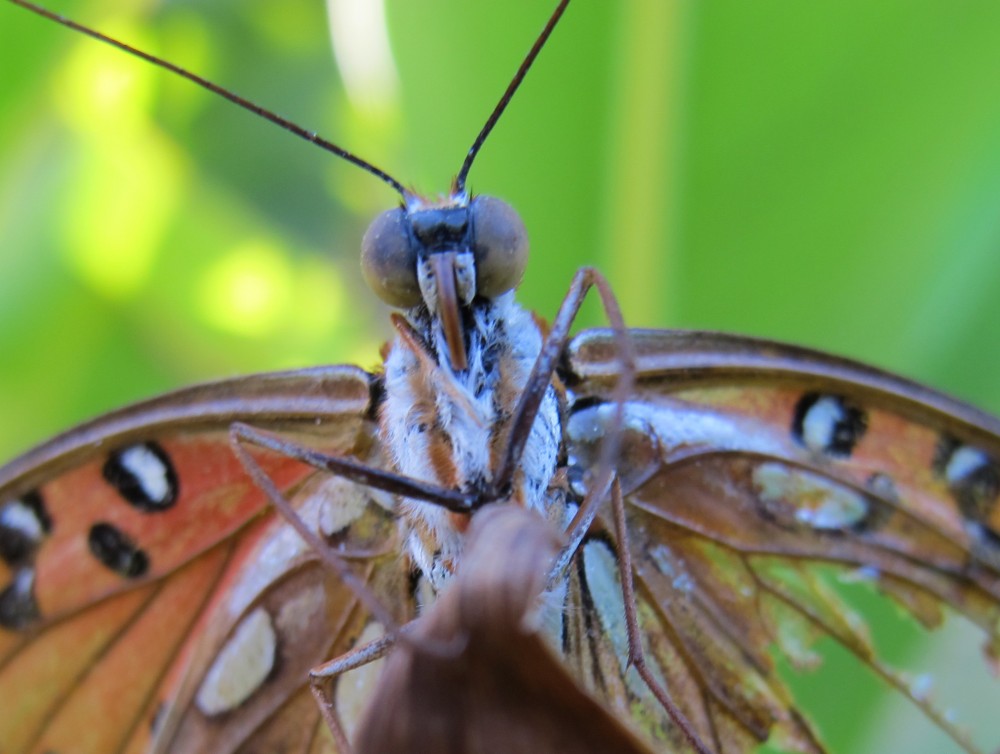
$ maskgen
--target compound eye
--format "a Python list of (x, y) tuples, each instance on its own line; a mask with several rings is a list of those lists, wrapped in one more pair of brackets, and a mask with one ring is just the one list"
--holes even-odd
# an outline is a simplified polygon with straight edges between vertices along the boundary
[(362, 240), (361, 264), (363, 276), (369, 286), (385, 303), (398, 308), (409, 308), (419, 305), (422, 301), (417, 275), (417, 253), (410, 243), (405, 210), (400, 207), (382, 213), (371, 223)]
[(487, 196), (478, 196), (471, 201), (469, 209), (473, 249), (476, 267), (476, 294), (482, 297), (494, 298), (516, 287), (522, 278), (526, 266), (529, 246), (526, 229), (518, 214), (511, 206), (499, 199)]

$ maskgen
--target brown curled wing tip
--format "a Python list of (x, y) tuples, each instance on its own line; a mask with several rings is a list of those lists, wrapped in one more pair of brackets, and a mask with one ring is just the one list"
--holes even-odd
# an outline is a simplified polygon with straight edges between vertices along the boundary
[[(560, 541), (552, 528), (537, 515), (510, 505), (484, 510), (474, 518), (462, 569), (455, 581), (426, 614), (415, 622), (412, 644), (398, 645), (391, 655), (360, 728), (355, 747), (359, 754), (384, 754), (403, 751), (425, 751), (449, 754), (506, 754), (510, 752), (622, 752), (629, 754), (649, 751), (637, 738), (574, 681), (542, 637), (529, 623)], [(467, 636), (463, 650), (452, 658), (419, 650), (420, 639), (443, 642)]]
[(467, 368), (467, 358), (460, 316), (458, 294), (456, 288), (455, 257), (453, 253), (443, 252), (429, 255), (433, 267), (435, 283), (437, 287), (437, 304), (443, 330), (448, 347), (452, 368), (458, 372)]

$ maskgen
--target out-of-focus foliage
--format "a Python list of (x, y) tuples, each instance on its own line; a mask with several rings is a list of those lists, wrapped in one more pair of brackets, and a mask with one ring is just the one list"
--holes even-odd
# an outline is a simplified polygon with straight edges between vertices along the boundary
[[(522, 290), (526, 303), (551, 317), (576, 266), (593, 263), (609, 273), (633, 325), (725, 329), (817, 346), (912, 376), (996, 412), (1000, 402), (1000, 5), (941, 2), (675, 2), (671, 0), (576, 1), (473, 169), (471, 189), (501, 195), (520, 208), (532, 236), (533, 256)], [(78, 420), (144, 396), (201, 378), (325, 362), (378, 363), (378, 342), (389, 334), (383, 309), (371, 301), (357, 270), (357, 249), (367, 221), (397, 198), (376, 180), (183, 81), (3, 3), (0, 11), (0, 452), (7, 456)], [(550, 10), (542, 0), (387, 0), (388, 58), (364, 29), (345, 34), (336, 65), (321, 0), (120, 2), (59, 2), (57, 10), (190, 68), (320, 132), (427, 192), (444, 191), (474, 136)], [(919, 751), (878, 705), (877, 689), (838, 667), (802, 691), (836, 751), (887, 750), (862, 736), (873, 715), (891, 728), (892, 750)], [(330, 0), (350, 19), (375, 0)], [(910, 644), (890, 634), (886, 651), (903, 655)], [(942, 706), (968, 706), (941, 689)], [(601, 322), (592, 306), (585, 323)]]

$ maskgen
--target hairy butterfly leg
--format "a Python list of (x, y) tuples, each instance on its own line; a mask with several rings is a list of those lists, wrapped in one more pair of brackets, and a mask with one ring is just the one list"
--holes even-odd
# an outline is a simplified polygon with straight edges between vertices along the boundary
[[(631, 343), (625, 327), (620, 308), (606, 278), (594, 268), (582, 267), (574, 276), (532, 370), (513, 416), (508, 442), (494, 482), (494, 490), (498, 493), (509, 487), (543, 399), (557, 372), (560, 359), (569, 340), (569, 331), (590, 288), (596, 288), (603, 308), (611, 325), (622, 366), (612, 395), (617, 407), (610, 432), (611, 438), (605, 445), (597, 464), (597, 484), (593, 486), (594, 497), (603, 498), (609, 484), (613, 466), (618, 450), (618, 441), (615, 436), (619, 434), (624, 420), (622, 405), (634, 386), (635, 360)], [(580, 520), (572, 532), (585, 531), (590, 523)], [(571, 537), (566, 551), (572, 551), (579, 542)], [(557, 562), (555, 572), (561, 564)], [(597, 490), (605, 491), (598, 495)]]
[[(398, 641), (430, 655), (452, 657), (464, 646), (464, 642), (438, 642), (428, 639), (412, 639), (376, 595), (345, 562), (346, 557), (361, 557), (372, 554), (363, 552), (335, 553), (307, 524), (291, 505), (257, 461), (245, 449), (243, 442), (265, 447), (368, 486), (399, 493), (398, 481), (408, 484), (410, 480), (346, 459), (323, 454), (280, 437), (242, 424), (233, 424), (230, 432), (231, 444), (236, 455), (254, 482), (266, 495), (279, 514), (286, 519), (326, 567), (354, 592), (365, 607), (384, 629), (387, 634), (309, 670), (310, 686), (324, 720), (337, 743), (345, 752), (350, 750), (329, 685), (334, 677), (380, 659)], [(424, 490), (435, 491), (433, 487), (415, 482)], [(351, 473), (339, 473), (343, 467), (350, 467)]]
[[(245, 443), (268, 449), (362, 485), (394, 494), (426, 501), (455, 512), (470, 513), (480, 502), (477, 496), (460, 492), (358, 462), (345, 457), (326, 454), (292, 441), (280, 435), (259, 429), (243, 423), (234, 423), (230, 429), (231, 444), (236, 448)], [(242, 458), (249, 458), (245, 451), (237, 454)]]
[(634, 605), (632, 573), (620, 486), (614, 472), (621, 446), (621, 436), (624, 425), (624, 404), (635, 386), (635, 354), (616, 298), (605, 277), (594, 268), (584, 267), (576, 273), (533, 369), (513, 420), (509, 445), (496, 484), (501, 488), (508, 483), (524, 445), (545, 391), (555, 375), (559, 358), (569, 338), (569, 330), (590, 287), (596, 288), (613, 333), (621, 367), (610, 397), (614, 412), (603, 441), (588, 489), (577, 515), (568, 527), (568, 540), (550, 573), (549, 586), (564, 576), (567, 565), (576, 554), (611, 487), (615, 522), (622, 556), (619, 561), (630, 658), (640, 676), (698, 754), (711, 754), (681, 710), (652, 674), (645, 662)]
[[(339, 556), (333, 553), (323, 540), (307, 525), (259, 464), (241, 444), (249, 436), (254, 436), (254, 430), (246, 425), (234, 424), (230, 430), (231, 445), (235, 454), (257, 486), (265, 493), (273, 506), (307, 544), (321, 559), (325, 566), (337, 575), (358, 597), (375, 618), (393, 632), (397, 626), (395, 619), (376, 597)], [(304, 449), (289, 441), (286, 447)], [(291, 457), (299, 457), (291, 453), (287, 453)]]
[(614, 411), (599, 452), (592, 479), (578, 513), (568, 528), (568, 540), (550, 573), (549, 586), (564, 576), (567, 565), (576, 554), (611, 487), (616, 531), (622, 555), (619, 560), (630, 660), (643, 680), (698, 754), (711, 754), (681, 710), (652, 674), (645, 662), (635, 608), (631, 562), (620, 487), (614, 472), (621, 448), (621, 436), (624, 425), (624, 403), (632, 392), (635, 381), (635, 355), (617, 300), (606, 279), (596, 269), (585, 267), (577, 272), (564, 299), (530, 377), (512, 423), (510, 440), (497, 482), (501, 490), (512, 474), (547, 386), (555, 375), (559, 358), (568, 340), (570, 328), (590, 287), (595, 287), (611, 327), (620, 362), (620, 370), (610, 396)]
[(383, 658), (396, 643), (394, 635), (387, 634), (355, 648), (344, 654), (314, 668), (309, 672), (310, 689), (317, 703), (323, 718), (341, 751), (347, 754), (352, 751), (347, 735), (338, 715), (332, 689), (332, 682), (334, 678)]

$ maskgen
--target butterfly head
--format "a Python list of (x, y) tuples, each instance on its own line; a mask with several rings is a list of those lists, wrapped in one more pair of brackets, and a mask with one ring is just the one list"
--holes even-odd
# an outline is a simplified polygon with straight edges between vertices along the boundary
[(491, 300), (515, 288), (523, 275), (528, 255), (528, 238), (523, 222), (511, 206), (499, 199), (487, 196), (470, 197), (463, 191), (436, 203), (414, 195), (406, 195), (404, 205), (384, 212), (370, 226), (363, 239), (361, 262), (363, 275), (374, 292), (389, 305), (404, 309), (425, 308), (431, 317), (439, 321), (447, 343), (451, 365), (456, 370), (466, 369), (466, 348), (462, 314), (478, 302)]

